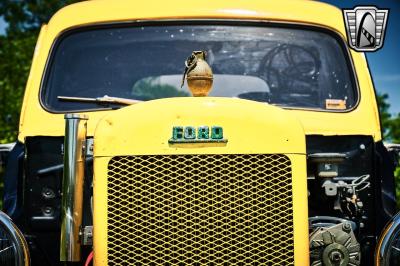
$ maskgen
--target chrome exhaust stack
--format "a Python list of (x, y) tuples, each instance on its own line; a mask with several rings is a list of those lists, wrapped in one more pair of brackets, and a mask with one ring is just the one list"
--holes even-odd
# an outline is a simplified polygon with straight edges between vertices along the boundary
[(76, 114), (65, 114), (66, 123), (64, 145), (64, 165), (62, 191), (61, 220), (60, 261), (73, 262), (80, 261), (81, 257), (81, 246), (79, 234), (82, 221), (83, 197), (85, 159), (86, 151), (86, 146), (87, 116)]

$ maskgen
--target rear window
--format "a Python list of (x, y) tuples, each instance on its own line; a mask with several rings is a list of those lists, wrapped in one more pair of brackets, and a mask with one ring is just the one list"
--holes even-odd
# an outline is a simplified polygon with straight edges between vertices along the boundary
[(185, 84), (181, 89), (181, 83), (185, 59), (195, 50), (203, 50), (207, 52), (207, 60), (214, 73), (214, 86), (209, 96), (242, 98), (277, 105), (286, 108), (301, 108), (334, 111), (344, 111), (354, 107), (358, 99), (354, 78), (348, 56), (339, 40), (329, 33), (309, 28), (294, 28), (259, 25), (186, 25), (165, 25), (161, 26), (147, 25), (116, 26), (105, 28), (88, 28), (64, 34), (57, 42), (52, 53), (41, 90), (41, 101), (45, 108), (51, 111), (62, 112), (103, 109), (111, 106), (92, 102), (60, 100), (57, 96), (97, 98), (105, 95), (144, 101), (172, 97), (186, 97), (191, 95)]

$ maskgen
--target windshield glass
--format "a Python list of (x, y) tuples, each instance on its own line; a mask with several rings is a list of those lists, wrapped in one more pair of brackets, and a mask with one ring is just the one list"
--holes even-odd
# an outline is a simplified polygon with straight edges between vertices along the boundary
[(345, 110), (353, 108), (357, 101), (357, 95), (346, 54), (336, 38), (327, 33), (309, 29), (289, 28), (255, 25), (175, 25), (153, 26), (148, 25), (132, 26), (115, 26), (107, 28), (96, 28), (74, 31), (61, 37), (53, 50), (42, 88), (41, 101), (46, 108), (53, 111), (70, 111), (106, 108), (95, 102), (66, 101), (60, 100), (57, 96), (78, 97), (102, 97), (106, 95), (143, 101), (161, 98), (191, 96), (186, 84), (180, 87), (186, 58), (195, 50), (207, 51), (207, 60), (214, 73), (214, 84), (210, 96), (243, 98), (287, 107), (329, 110)]

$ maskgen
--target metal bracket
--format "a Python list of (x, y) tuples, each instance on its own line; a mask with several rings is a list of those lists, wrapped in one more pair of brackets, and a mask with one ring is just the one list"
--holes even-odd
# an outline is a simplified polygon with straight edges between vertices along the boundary
[(84, 245), (88, 246), (93, 245), (93, 226), (85, 226), (81, 228), (80, 232), (80, 236), (81, 244)]
[(94, 146), (94, 139), (92, 138), (88, 139), (86, 141), (86, 156), (93, 156)]

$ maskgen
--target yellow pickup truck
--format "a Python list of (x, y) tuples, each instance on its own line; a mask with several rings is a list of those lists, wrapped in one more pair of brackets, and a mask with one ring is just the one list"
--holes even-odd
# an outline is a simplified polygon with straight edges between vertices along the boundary
[(364, 265), (400, 265), (399, 219), (396, 215), (393, 173), (398, 146), (383, 145), (375, 92), (364, 54), (348, 48), (342, 11), (330, 5), (312, 1), (264, 1), (260, 0), (218, 1), (103, 1), (80, 2), (61, 9), (41, 30), (36, 47), (21, 112), (18, 142), (9, 149), (5, 178), (4, 211), (0, 216), (0, 265), (181, 265)]

